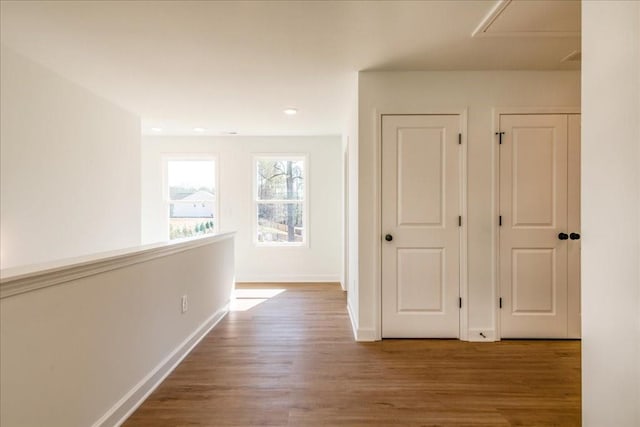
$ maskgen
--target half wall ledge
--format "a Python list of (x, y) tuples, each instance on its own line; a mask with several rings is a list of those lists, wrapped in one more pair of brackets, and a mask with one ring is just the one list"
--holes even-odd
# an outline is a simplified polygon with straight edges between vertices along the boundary
[(0, 299), (6, 298), (90, 276), (163, 257), (190, 250), (220, 241), (233, 238), (235, 231), (158, 243), (99, 253), (39, 264), (15, 267), (0, 270)]

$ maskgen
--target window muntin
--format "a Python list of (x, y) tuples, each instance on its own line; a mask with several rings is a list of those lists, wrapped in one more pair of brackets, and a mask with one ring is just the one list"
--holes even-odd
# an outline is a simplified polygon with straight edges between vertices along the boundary
[(183, 158), (167, 159), (166, 166), (166, 195), (168, 207), (169, 227), (169, 239), (191, 237), (212, 233), (218, 230), (217, 209), (216, 174), (215, 158), (207, 158), (187, 159)]
[(307, 244), (307, 212), (306, 199), (307, 187), (305, 158), (300, 156), (261, 156), (255, 158), (255, 240), (257, 245), (264, 246), (302, 246)]

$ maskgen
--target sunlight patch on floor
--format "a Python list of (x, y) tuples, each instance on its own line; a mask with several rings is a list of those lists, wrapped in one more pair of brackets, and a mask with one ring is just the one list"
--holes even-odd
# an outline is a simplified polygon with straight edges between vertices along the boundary
[(230, 304), (230, 311), (247, 311), (255, 307), (273, 297), (285, 292), (285, 289), (268, 289), (260, 288), (258, 289), (235, 289), (233, 292)]

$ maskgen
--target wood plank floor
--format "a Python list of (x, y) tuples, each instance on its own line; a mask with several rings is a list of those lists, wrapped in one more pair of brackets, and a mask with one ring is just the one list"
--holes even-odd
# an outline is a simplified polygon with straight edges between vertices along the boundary
[(344, 295), (337, 285), (322, 284), (278, 285), (238, 285), (242, 289), (285, 289), (282, 293), (248, 310), (232, 312), (210, 333), (127, 421), (124, 426), (454, 426), (467, 425), (502, 426), (580, 426), (580, 341), (504, 341), (496, 343), (471, 343), (454, 340), (386, 340), (374, 343), (354, 343)]

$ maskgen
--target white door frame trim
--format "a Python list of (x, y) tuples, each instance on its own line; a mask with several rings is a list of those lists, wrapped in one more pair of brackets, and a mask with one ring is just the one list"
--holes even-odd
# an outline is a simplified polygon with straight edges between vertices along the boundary
[(374, 153), (374, 169), (376, 178), (374, 182), (374, 194), (376, 207), (373, 211), (373, 221), (376, 235), (375, 244), (376, 263), (374, 269), (374, 310), (375, 340), (382, 340), (382, 303), (381, 299), (382, 289), (382, 228), (381, 219), (382, 201), (381, 197), (382, 179), (382, 116), (387, 115), (458, 115), (460, 119), (460, 129), (462, 136), (460, 163), (461, 182), (460, 201), (462, 220), (462, 224), (460, 232), (460, 277), (459, 292), (463, 302), (459, 315), (459, 340), (468, 341), (468, 300), (467, 235), (468, 216), (467, 211), (467, 149), (468, 141), (467, 134), (468, 108), (452, 108), (432, 109), (416, 111), (409, 111), (401, 109), (391, 111), (374, 109), (373, 114), (375, 118), (374, 123), (375, 146)]
[(493, 321), (495, 333), (495, 341), (501, 341), (501, 323), (500, 308), (498, 302), (499, 295), (501, 294), (499, 276), (500, 267), (499, 248), (499, 228), (497, 219), (500, 211), (500, 200), (499, 196), (500, 184), (500, 153), (498, 139), (496, 133), (500, 131), (500, 115), (507, 115), (528, 114), (532, 115), (539, 114), (581, 114), (581, 108), (574, 106), (568, 106), (566, 107), (496, 107), (492, 108), (493, 125), (492, 132), (494, 142), (492, 152), (492, 164), (493, 180), (492, 197), (493, 201), (492, 224), (492, 277), (494, 294), (492, 300), (494, 305), (493, 316)]

